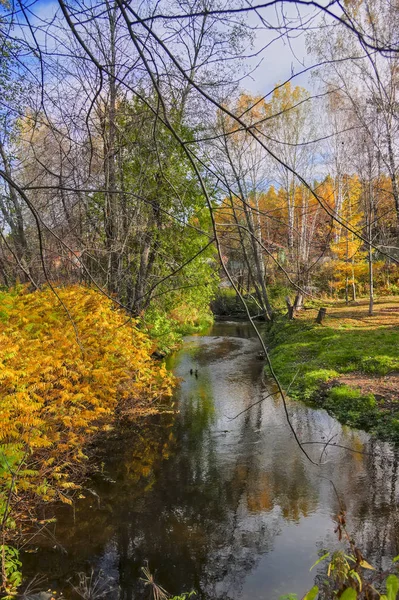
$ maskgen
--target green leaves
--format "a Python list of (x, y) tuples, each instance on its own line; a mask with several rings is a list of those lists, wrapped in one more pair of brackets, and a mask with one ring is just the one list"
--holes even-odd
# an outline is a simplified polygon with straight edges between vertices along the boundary
[(22, 575), (21, 568), (22, 564), (19, 558), (19, 551), (14, 547), (6, 545), (0, 545), (0, 552), (2, 568), (2, 590), (6, 591), (7, 597), (13, 597), (22, 582)]
[(357, 600), (357, 593), (355, 589), (351, 588), (347, 588), (342, 594), (340, 597), (341, 600)]
[(309, 591), (303, 598), (303, 600), (315, 600), (318, 594), (319, 590), (318, 586), (313, 586)]
[(187, 599), (194, 597), (192, 596), (196, 596), (196, 592), (192, 590), (191, 592), (184, 593), (180, 595), (171, 597), (170, 600), (189, 600)]
[[(324, 584), (326, 587), (322, 592), (323, 598), (336, 598), (342, 600), (359, 600), (370, 596), (366, 595), (372, 590), (372, 598), (376, 597), (380, 594), (372, 585), (374, 580), (369, 578), (365, 579), (366, 575), (362, 572), (358, 572), (354, 568), (350, 568), (350, 564), (355, 563), (365, 569), (375, 571), (375, 568), (364, 559), (359, 562), (353, 556), (345, 554), (341, 551), (337, 551), (332, 554)], [(379, 596), (381, 600), (397, 600), (399, 589), (399, 579), (395, 574), (389, 574), (385, 581), (386, 593)], [(319, 593), (319, 588), (316, 584), (303, 596), (302, 600), (316, 600)], [(330, 552), (326, 552), (312, 565), (312, 569), (330, 556)], [(297, 600), (296, 594), (287, 594), (289, 595), (280, 596), (279, 600)], [(399, 555), (392, 560), (396, 563), (399, 559)], [(349, 586), (339, 595), (340, 592), (344, 586)]]
[(387, 577), (386, 582), (387, 596), (387, 600), (396, 600), (399, 589), (399, 581), (397, 576), (392, 574)]
[(316, 566), (322, 562), (324, 560), (330, 556), (330, 552), (328, 552), (323, 555), (311, 566), (310, 571)]

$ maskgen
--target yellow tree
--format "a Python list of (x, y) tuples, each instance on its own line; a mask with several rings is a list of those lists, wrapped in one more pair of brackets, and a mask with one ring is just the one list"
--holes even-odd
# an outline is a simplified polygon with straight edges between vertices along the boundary
[(344, 178), (342, 205), (341, 208), (341, 221), (346, 225), (337, 240), (331, 244), (331, 249), (335, 257), (334, 263), (336, 276), (335, 287), (339, 289), (344, 289), (346, 303), (349, 303), (349, 287), (352, 291), (352, 300), (356, 301), (356, 284), (360, 276), (363, 275), (367, 267), (366, 262), (366, 252), (362, 250), (362, 241), (354, 232), (359, 230), (364, 217), (360, 202), (362, 191), (362, 186), (357, 176)]

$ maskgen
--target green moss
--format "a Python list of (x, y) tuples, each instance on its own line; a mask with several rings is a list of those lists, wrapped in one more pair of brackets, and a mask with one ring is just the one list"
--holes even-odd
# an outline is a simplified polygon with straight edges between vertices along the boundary
[(368, 373), (384, 375), (393, 370), (399, 370), (399, 353), (398, 348), (399, 332), (397, 328), (373, 329), (335, 329), (328, 327), (320, 327), (301, 321), (289, 323), (279, 319), (269, 329), (268, 340), (272, 347), (271, 356), (278, 374), (284, 385), (288, 385), (299, 368), (299, 372), (293, 387), (298, 390), (298, 385), (307, 373), (312, 371), (329, 370), (341, 373), (360, 371)]
[(390, 372), (399, 370), (399, 358), (385, 355), (379, 355), (377, 356), (369, 356), (362, 359), (361, 364), (361, 368), (363, 372), (371, 374), (382, 375), (386, 375)]
[(345, 323), (345, 328), (336, 323), (332, 326), (319, 326), (312, 322), (304, 320), (289, 322), (285, 319), (277, 319), (269, 328), (267, 341), (271, 347), (270, 355), (274, 369), (283, 386), (292, 398), (304, 401), (310, 401), (325, 408), (342, 422), (354, 427), (369, 430), (384, 438), (399, 441), (399, 413), (387, 413), (383, 404), (379, 405), (373, 395), (362, 395), (360, 391), (341, 385), (328, 387), (327, 383), (346, 373), (361, 372), (373, 375), (386, 375), (393, 371), (399, 371), (399, 331), (397, 327), (361, 328)]
[(331, 388), (328, 392), (327, 397), (323, 403), (323, 407), (325, 408), (342, 422), (350, 425), (354, 427), (368, 429), (373, 426), (378, 415), (377, 403), (375, 397), (371, 394), (364, 396), (357, 390), (345, 385), (342, 385)]
[(304, 374), (304, 393), (305, 399), (310, 399), (318, 389), (320, 389), (321, 384), (325, 383), (334, 378), (338, 376), (338, 372), (333, 370), (325, 369), (316, 369), (318, 370), (309, 371)]

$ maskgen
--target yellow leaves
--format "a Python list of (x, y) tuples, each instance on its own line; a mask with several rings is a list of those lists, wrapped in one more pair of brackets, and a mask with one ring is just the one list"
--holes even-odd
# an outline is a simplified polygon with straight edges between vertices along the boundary
[(309, 94), (306, 89), (298, 86), (292, 87), (290, 82), (288, 82), (283, 85), (278, 86), (274, 89), (271, 103), (273, 107), (273, 114), (277, 114), (279, 112), (283, 113), (293, 108), (295, 108), (298, 103), (309, 97)]
[(60, 484), (63, 489), (80, 489), (80, 486), (77, 485), (72, 482), (66, 481)]
[(72, 506), (73, 505), (73, 501), (70, 498), (59, 491), (58, 493), (59, 497), (60, 500), (64, 503)]
[[(113, 307), (112, 302), (93, 290), (77, 286), (57, 290), (76, 324), (84, 351), (84, 357), (76, 341), (74, 330), (68, 317), (51, 290), (45, 289), (32, 293), (6, 294), (8, 322), (0, 322), (0, 336), (2, 351), (0, 358), (0, 407), (2, 418), (0, 425), (0, 441), (3, 445), (5, 456), (11, 460), (16, 440), (22, 443), (22, 456), (39, 464), (36, 476), (24, 481), (23, 488), (50, 500), (57, 494), (60, 500), (68, 504), (72, 500), (59, 489), (76, 489), (66, 476), (71, 470), (72, 465), (88, 459), (83, 450), (91, 436), (100, 430), (110, 430), (112, 414), (119, 404), (119, 414), (133, 418), (158, 412), (158, 404), (154, 399), (162, 399), (170, 396), (175, 380), (163, 366), (153, 362), (151, 358), (151, 343), (144, 334), (136, 329), (135, 322), (126, 323), (126, 315)], [(41, 485), (43, 478), (48, 478), (52, 484)]]
[(364, 559), (360, 561), (360, 566), (366, 569), (373, 570), (375, 570), (376, 569), (365, 560)]

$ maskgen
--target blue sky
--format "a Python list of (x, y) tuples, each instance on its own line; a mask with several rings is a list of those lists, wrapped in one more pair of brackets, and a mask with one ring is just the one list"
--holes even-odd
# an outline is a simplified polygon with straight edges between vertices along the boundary
[[(304, 67), (304, 63), (307, 67), (309, 63), (306, 50), (306, 42), (304, 33), (291, 37), (289, 41), (285, 38), (280, 38), (277, 31), (257, 30), (254, 47), (252, 53), (260, 54), (246, 61), (249, 71), (257, 65), (256, 71), (246, 78), (242, 86), (252, 94), (266, 94), (272, 90), (276, 83), (280, 83), (291, 77), (292, 73), (299, 73)], [(58, 2), (51, 0), (38, 0), (31, 5), (31, 12), (38, 17), (37, 24), (39, 24), (41, 18), (47, 21), (51, 20), (58, 8)], [(310, 84), (309, 72), (294, 79), (293, 84), (309, 88)], [(277, 25), (279, 14), (269, 11), (263, 14), (268, 18), (272, 25)], [(252, 14), (249, 18), (249, 23), (254, 26), (260, 24), (256, 16)], [(289, 8), (285, 12), (288, 19), (295, 17), (294, 8)], [(266, 44), (270, 44), (266, 49), (262, 51)], [(36, 21), (32, 16), (32, 24)]]

